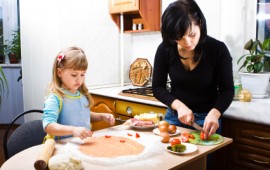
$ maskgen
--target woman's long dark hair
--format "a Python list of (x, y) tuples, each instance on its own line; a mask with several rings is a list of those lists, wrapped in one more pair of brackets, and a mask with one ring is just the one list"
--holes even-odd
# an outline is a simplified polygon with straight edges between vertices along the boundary
[(198, 44), (195, 49), (194, 62), (198, 61), (202, 55), (202, 45), (205, 40), (207, 36), (206, 20), (201, 10), (197, 4), (194, 0), (177, 0), (169, 5), (164, 12), (162, 16), (162, 20), (161, 31), (164, 45), (169, 48), (173, 48), (177, 46), (176, 40), (180, 40), (185, 34), (192, 25), (192, 22), (196, 23), (195, 24), (195, 25), (199, 25), (201, 33), (200, 38)]

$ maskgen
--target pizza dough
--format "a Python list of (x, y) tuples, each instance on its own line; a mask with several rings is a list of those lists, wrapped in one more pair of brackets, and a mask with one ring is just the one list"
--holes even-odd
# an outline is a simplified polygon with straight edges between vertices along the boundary
[(97, 137), (89, 139), (89, 141), (85, 141), (85, 143), (80, 145), (79, 149), (82, 153), (90, 156), (108, 158), (112, 158), (121, 156), (132, 155), (137, 155), (141, 153), (144, 150), (145, 146), (139, 143), (135, 140), (129, 138), (117, 136), (99, 136), (101, 137)]
[(48, 161), (48, 166), (50, 170), (64, 170), (62, 169), (69, 170), (83, 170), (83, 168), (82, 161), (78, 157), (74, 155), (64, 154), (59, 154), (50, 158), (49, 163)]

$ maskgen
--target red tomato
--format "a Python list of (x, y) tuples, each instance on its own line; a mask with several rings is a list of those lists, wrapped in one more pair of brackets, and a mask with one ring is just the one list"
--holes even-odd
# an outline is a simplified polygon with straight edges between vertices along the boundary
[(191, 134), (187, 133), (182, 133), (182, 136), (185, 136), (189, 138), (189, 135)]
[(184, 142), (188, 142), (188, 138), (189, 139), (187, 136), (181, 136), (181, 141)]
[(173, 139), (170, 141), (171, 145), (172, 146), (173, 146), (177, 144), (181, 144), (181, 141), (178, 139)]
[(195, 139), (195, 136), (193, 134), (189, 134), (189, 136), (188, 137), (192, 139)]
[(105, 138), (110, 138), (112, 136), (108, 135), (105, 135)]
[(123, 143), (126, 141), (123, 139), (121, 139), (120, 142)]
[(128, 133), (127, 134), (128, 136), (132, 136), (132, 134)]
[(200, 139), (202, 140), (206, 140), (204, 138), (205, 134), (206, 133), (202, 132), (200, 134)]
[(136, 134), (136, 138), (140, 138), (140, 136), (137, 132)]

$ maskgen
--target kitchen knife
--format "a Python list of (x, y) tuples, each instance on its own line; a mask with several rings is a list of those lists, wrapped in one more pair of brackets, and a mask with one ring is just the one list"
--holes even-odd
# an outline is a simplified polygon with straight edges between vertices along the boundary
[(196, 123), (192, 121), (192, 126), (196, 129), (202, 132), (204, 131), (203, 128)]

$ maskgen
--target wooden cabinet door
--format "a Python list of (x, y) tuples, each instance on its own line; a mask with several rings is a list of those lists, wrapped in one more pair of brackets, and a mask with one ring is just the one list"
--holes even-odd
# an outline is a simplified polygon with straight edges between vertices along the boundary
[[(99, 96), (95, 95), (92, 95), (93, 101), (94, 99), (94, 104), (91, 108), (90, 110), (94, 112), (101, 113), (110, 113), (114, 115), (114, 99), (106, 97)], [(101, 121), (99, 122), (92, 122), (92, 131), (103, 129), (112, 126), (107, 123), (108, 122)]]
[(138, 11), (139, 9), (139, 0), (109, 0), (109, 10), (111, 14), (116, 13), (129, 12), (134, 11)]

